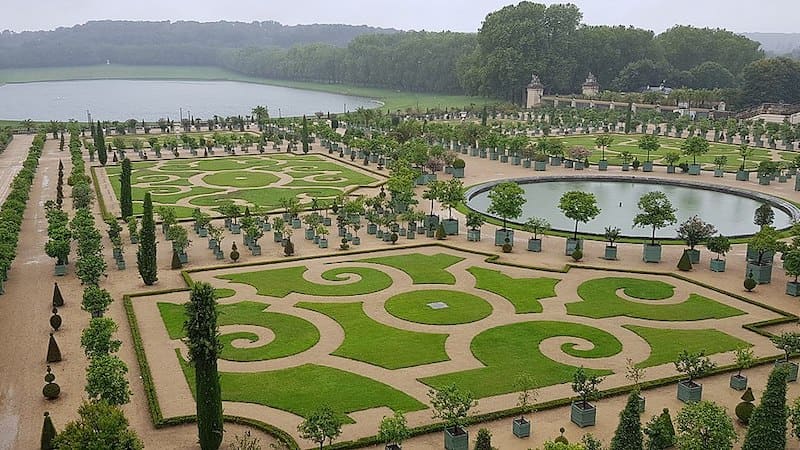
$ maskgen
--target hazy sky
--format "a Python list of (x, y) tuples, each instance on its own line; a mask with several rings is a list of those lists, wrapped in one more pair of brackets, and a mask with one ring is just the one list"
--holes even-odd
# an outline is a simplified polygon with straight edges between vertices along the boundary
[[(101, 19), (155, 20), (191, 20), (206, 21), (229, 20), (250, 21), (275, 20), (285, 24), (332, 23), (363, 24), (404, 29), (476, 31), (487, 13), (513, 2), (506, 0), (237, 0), (230, 1), (210, 0), (137, 0), (125, 2), (102, 0), (2, 0), (0, 30), (9, 29), (13, 31), (47, 29)], [(800, 32), (797, 19), (800, 14), (800, 0), (572, 0), (581, 8), (586, 24), (625, 24), (660, 31), (677, 24), (726, 28), (738, 32)], [(549, 4), (563, 2), (542, 1)]]

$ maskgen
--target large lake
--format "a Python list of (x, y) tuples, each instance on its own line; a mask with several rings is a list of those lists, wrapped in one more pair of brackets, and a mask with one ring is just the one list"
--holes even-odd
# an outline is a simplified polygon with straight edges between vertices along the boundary
[(87, 109), (94, 120), (125, 120), (132, 119), (154, 121), (160, 118), (179, 119), (182, 107), (184, 119), (189, 113), (196, 118), (206, 119), (215, 116), (230, 116), (250, 114), (254, 106), (263, 105), (267, 106), (272, 117), (310, 115), (316, 112), (337, 112), (380, 106), (379, 102), (366, 98), (258, 84), (226, 81), (126, 80), (80, 80), (24, 83), (0, 85), (0, 119), (17, 120), (33, 119), (38, 121), (55, 120), (65, 121), (72, 119), (87, 121)]

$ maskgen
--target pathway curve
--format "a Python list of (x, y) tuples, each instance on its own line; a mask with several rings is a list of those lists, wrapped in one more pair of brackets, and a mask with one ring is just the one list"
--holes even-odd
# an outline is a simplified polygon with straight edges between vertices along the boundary
[(10, 190), (10, 185), (14, 177), (22, 169), (22, 164), (26, 158), (34, 136), (32, 135), (15, 135), (8, 146), (0, 155), (0, 204), (5, 201)]

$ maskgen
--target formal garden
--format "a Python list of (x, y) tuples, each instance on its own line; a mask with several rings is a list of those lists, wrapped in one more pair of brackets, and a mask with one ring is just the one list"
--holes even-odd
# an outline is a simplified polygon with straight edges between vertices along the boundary
[[(491, 399), (492, 408), (479, 410), (484, 417), (513, 416), (520, 406), (504, 394), (541, 389), (540, 401), (556, 404), (563, 400), (547, 388), (573, 383), (576, 375), (607, 378), (601, 389), (633, 389), (625, 374), (632, 369), (670, 368), (688, 355), (700, 355), (726, 367), (729, 354), (752, 348), (757, 358), (777, 354), (773, 344), (752, 324), (785, 318), (780, 312), (718, 290), (674, 277), (575, 268), (563, 273), (496, 264), (490, 256), (433, 244), (405, 249), (393, 249), (187, 271), (187, 283), (208, 282), (217, 292), (221, 344), (218, 366), (225, 413), (267, 423), (291, 432), (326, 404), (344, 427), (345, 439), (365, 438), (361, 430), (375, 429), (384, 410), (403, 415), (414, 429), (426, 430), (434, 416), (428, 394), (456, 387), (478, 400)], [(184, 324), (188, 290), (125, 297), (131, 325), (139, 324), (137, 347), (151, 405), (164, 420), (193, 413), (194, 369), (188, 363)], [(674, 382), (671, 377), (647, 376), (636, 382), (652, 385)], [(592, 424), (573, 418), (581, 427)]]

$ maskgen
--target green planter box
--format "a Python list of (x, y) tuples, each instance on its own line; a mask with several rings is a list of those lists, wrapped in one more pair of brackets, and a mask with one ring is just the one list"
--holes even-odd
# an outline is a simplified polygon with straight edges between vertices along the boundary
[(305, 239), (308, 240), (313, 240), (315, 235), (315, 231), (312, 227), (312, 229), (306, 229), (305, 232)]
[(771, 181), (770, 177), (759, 177), (759, 185), (770, 185)]
[(261, 249), (260, 245), (254, 245), (250, 247), (252, 256), (260, 256), (261, 254)]
[(487, 158), (487, 152), (483, 150), (482, 149), (479, 153), (479, 157), (485, 159)]
[(423, 228), (426, 230), (433, 228), (434, 230), (437, 228), (440, 221), (439, 216), (435, 215), (426, 215), (423, 224)]
[(265, 222), (262, 225), (262, 230), (265, 231), (271, 231), (272, 227), (271, 223)]
[(479, 152), (480, 151), (476, 148), (470, 148), (469, 151), (469, 155), (473, 157), (478, 156)]
[(473, 242), (479, 242), (481, 239), (481, 231), (479, 230), (468, 230), (467, 234), (468, 240), (468, 241)]
[(184, 252), (183, 251), (178, 253), (179, 259), (179, 261), (183, 264), (187, 264), (188, 262), (188, 255)]
[(535, 252), (541, 252), (542, 250), (542, 240), (540, 239), (534, 239), (532, 238), (528, 240), (527, 249), (528, 251)]
[(646, 399), (642, 395), (638, 395), (638, 410), (640, 414), (644, 413), (644, 412), (646, 408)]
[(54, 270), (54, 275), (59, 276), (63, 276), (66, 274), (67, 270), (67, 265), (65, 264), (56, 264)]
[(695, 249), (696, 250), (688, 249), (690, 250), (686, 250), (686, 252), (689, 256), (689, 258), (692, 264), (699, 264), (700, 260), (700, 251)]
[(530, 436), (531, 423), (529, 420), (522, 418), (517, 418), (513, 420), (512, 433), (518, 438), (525, 438)]
[(232, 223), (230, 226), (230, 230), (232, 234), (240, 234), (241, 230), (241, 225), (237, 223)]
[[(750, 245), (748, 242), (746, 252), (746, 261), (750, 261), (750, 262), (758, 260), (758, 253), (751, 249)], [(771, 264), (774, 258), (775, 253), (770, 251), (769, 252), (765, 252), (762, 258), (762, 262), (768, 262)]]
[(751, 272), (754, 280), (759, 284), (768, 284), (771, 282), (772, 266), (771, 264), (766, 264), (758, 265), (748, 261), (745, 276), (747, 278)]
[(283, 233), (279, 232), (275, 231), (277, 232), (273, 232), (273, 241), (276, 243), (282, 242), (283, 239), (282, 234)]
[(537, 171), (545, 171), (546, 169), (547, 163), (544, 161), (534, 161), (534, 170)]
[(616, 260), (617, 258), (617, 254), (618, 248), (615, 246), (606, 246), (605, 249), (604, 255), (604, 259), (609, 260)]
[(730, 378), (729, 386), (733, 389), (739, 391), (743, 391), (747, 389), (748, 380), (746, 376), (742, 375), (734, 374)]
[(714, 172), (714, 177), (721, 178), (724, 176), (724, 171), (721, 169), (715, 169)]
[(651, 162), (644, 162), (642, 168), (643, 166), (643, 172), (652, 172), (653, 170), (653, 162), (649, 161)]
[(791, 361), (787, 361), (780, 359), (775, 362), (775, 367), (788, 366), (787, 377), (787, 382), (793, 382), (797, 380), (798, 376), (798, 364)]
[(319, 248), (328, 248), (328, 240), (326, 239), (320, 239), (319, 242)]
[(498, 160), (499, 156), (498, 153), (494, 152), (490, 152), (489, 155), (489, 159), (492, 160)]
[(677, 171), (676, 170), (675, 166), (672, 165), (668, 165), (667, 168), (667, 173), (669, 174), (673, 174)]
[(607, 160), (600, 160), (598, 163), (598, 170), (603, 171), (607, 171), (608, 169), (608, 165), (609, 165)]
[(510, 158), (506, 155), (502, 155), (500, 158), (500, 162), (503, 163), (508, 163), (509, 159)]
[(532, 166), (532, 161), (529, 159), (524, 159), (522, 162), (523, 169), (524, 168), (531, 168)]
[(796, 191), (800, 191), (800, 177), (799, 175), (796, 179), (795, 177), (795, 183), (794, 190)]
[(446, 450), (469, 450), (469, 435), (467, 430), (459, 427), (453, 427), (451, 428), (445, 428), (444, 435), (444, 445)]
[(447, 235), (459, 235), (459, 223), (457, 219), (446, 219), (442, 221), (446, 236)]
[(521, 158), (517, 156), (512, 156), (511, 159), (511, 164), (514, 165), (520, 165), (521, 161)]
[(498, 229), (495, 233), (495, 246), (503, 246), (507, 238), (509, 242), (513, 247), (514, 237), (514, 230), (510, 229)]
[(465, 169), (463, 168), (454, 168), (456, 167), (452, 168), (452, 174), (454, 178), (464, 178), (465, 174)]
[(661, 254), (662, 250), (661, 245), (657, 244), (643, 244), (643, 261), (649, 263), (659, 263), (661, 260)]
[(368, 224), (367, 229), (367, 234), (372, 235), (376, 235), (377, 233), (377, 224)]
[(685, 403), (694, 402), (699, 402), (702, 398), (702, 385), (697, 383), (686, 381), (682, 381), (678, 383), (677, 394), (677, 399)]
[(572, 160), (564, 160), (564, 167), (567, 168), (573, 168), (574, 166), (574, 161)]
[(577, 170), (584, 170), (584, 163), (582, 162), (575, 162), (574, 165), (574, 169)]
[(788, 282), (786, 285), (786, 294), (792, 296), (796, 297), (800, 296), (800, 283), (796, 282)]
[(561, 166), (564, 158), (557, 156), (553, 157), (550, 157), (550, 165), (553, 166)]
[(360, 237), (356, 236), (354, 236), (351, 241), (353, 245), (360, 245)]
[(208, 232), (207, 228), (203, 227), (202, 227), (198, 229), (198, 233), (199, 237), (203, 237), (203, 238), (207, 237), (208, 233)]
[(689, 175), (700, 175), (701, 170), (701, 166), (698, 164), (691, 164), (689, 165), (689, 169), (688, 171)]
[(710, 262), (710, 270), (713, 272), (725, 272), (726, 266), (726, 262), (725, 260), (717, 259), (711, 259)]
[(293, 218), (291, 224), (292, 228), (295, 229), (299, 229), (302, 227), (302, 223), (300, 219), (298, 218)]
[(622, 171), (630, 171), (630, 164), (626, 163), (623, 163), (621, 167)]
[(583, 249), (583, 240), (579, 239), (567, 238), (565, 248), (565, 255), (570, 257), (578, 245), (580, 245), (580, 248)]
[(595, 425), (596, 421), (596, 407), (589, 403), (586, 404), (586, 408), (584, 408), (582, 402), (578, 401), (571, 404), (571, 421), (581, 428)]
[(779, 175), (778, 180), (779, 183), (786, 183), (787, 181), (787, 176), (785, 175)]

